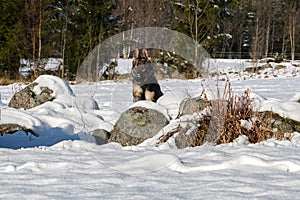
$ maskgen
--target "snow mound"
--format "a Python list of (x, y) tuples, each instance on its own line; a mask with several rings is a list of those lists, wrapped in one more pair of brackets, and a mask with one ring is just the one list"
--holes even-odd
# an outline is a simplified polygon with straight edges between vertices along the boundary
[(178, 116), (181, 103), (183, 102), (183, 100), (190, 98), (190, 96), (186, 90), (174, 90), (174, 91), (166, 93), (158, 99), (157, 103), (162, 106), (166, 108), (168, 110), (168, 114), (170, 115), (172, 119), (174, 119)]
[(52, 90), (53, 90), (53, 94), (56, 99), (58, 95), (64, 95), (69, 94), (67, 95), (75, 96), (72, 90), (68, 84), (62, 79), (58, 77), (50, 75), (42, 75), (38, 77), (34, 82), (38, 83), (38, 84), (34, 89), (34, 91), (38, 94), (42, 93), (41, 92), (41, 87), (47, 87)]
[(179, 157), (171, 154), (155, 153), (154, 154), (132, 159), (128, 159), (120, 164), (111, 167), (116, 170), (128, 173), (142, 173), (153, 172), (167, 169), (173, 171), (185, 173), (196, 172), (201, 172), (221, 170), (230, 169), (239, 169), (245, 166), (261, 167), (266, 168), (271, 168), (291, 172), (296, 172), (300, 171), (300, 164), (290, 161), (267, 161), (263, 159), (254, 156), (242, 155), (234, 159), (222, 162), (218, 164), (193, 166), (187, 166), (183, 163)]

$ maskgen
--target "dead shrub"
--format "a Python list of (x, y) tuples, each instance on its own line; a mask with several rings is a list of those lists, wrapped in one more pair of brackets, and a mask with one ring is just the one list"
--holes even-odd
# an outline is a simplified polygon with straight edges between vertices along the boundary
[[(208, 141), (217, 144), (221, 144), (233, 142), (237, 137), (244, 135), (249, 138), (249, 142), (254, 143), (260, 142), (270, 138), (283, 139), (285, 134), (282, 132), (273, 132), (272, 116), (265, 114), (253, 109), (251, 105), (252, 101), (250, 95), (250, 90), (246, 90), (240, 97), (233, 93), (229, 80), (225, 85), (224, 91), (222, 93), (219, 87), (217, 89), (217, 96), (216, 100), (212, 100), (208, 101), (206, 93), (204, 87), (201, 96), (209, 102), (208, 109), (208, 115), (210, 115), (210, 119), (208, 131), (203, 138), (203, 133), (199, 128), (199, 138), (193, 140), (198, 143), (193, 143), (193, 147), (194, 146), (202, 145), (204, 141)], [(199, 122), (199, 124), (206, 125), (202, 122)]]
[[(296, 127), (300, 127), (300, 123), (293, 126), (291, 126), (292, 123), (287, 121), (290, 119), (281, 118), (278, 114), (271, 112), (259, 112), (252, 107), (252, 103), (253, 101), (250, 96), (250, 90), (246, 90), (239, 96), (233, 92), (229, 81), (226, 81), (223, 92), (221, 92), (220, 86), (217, 86), (217, 94), (214, 100), (209, 100), (205, 89), (202, 83), (202, 92), (200, 96), (205, 102), (206, 110), (202, 112), (195, 107), (195, 111), (198, 117), (195, 117), (194, 121), (189, 123), (193, 123), (199, 128), (192, 130), (194, 131), (193, 138), (188, 140), (190, 142), (186, 146), (194, 147), (202, 145), (205, 142), (211, 142), (217, 145), (220, 144), (231, 143), (240, 136), (244, 135), (248, 137), (250, 143), (257, 143), (271, 138), (275, 138), (281, 140), (286, 138), (285, 136), (287, 128), (291, 129), (291, 132), (295, 131)], [(166, 142), (177, 133), (187, 132), (179, 125), (176, 130), (166, 134), (160, 138), (159, 144)], [(280, 126), (277, 124), (278, 120), (284, 120)], [(184, 137), (181, 141), (185, 141)]]

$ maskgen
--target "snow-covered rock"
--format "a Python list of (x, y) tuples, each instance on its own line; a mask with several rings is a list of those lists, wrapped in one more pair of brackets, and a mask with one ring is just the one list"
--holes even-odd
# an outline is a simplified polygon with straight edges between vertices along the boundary
[[(19, 95), (18, 98), (14, 98), (10, 101), (16, 101), (16, 103), (21, 103), (18, 101), (26, 102), (21, 105), (27, 105), (29, 100), (31, 103), (29, 107), (23, 106), (26, 110), (22, 109), (8, 108), (6, 107), (1, 109), (1, 119), (0, 124), (18, 124), (24, 130), (29, 130), (39, 136), (35, 140), (32, 145), (38, 144), (43, 139), (47, 138), (51, 141), (47, 141), (48, 144), (52, 144), (62, 139), (81, 139), (87, 138), (83, 136), (95, 130), (100, 129), (110, 132), (113, 125), (104, 121), (100, 114), (98, 105), (96, 101), (90, 97), (82, 96), (77, 97), (67, 83), (58, 77), (47, 75), (42, 75), (36, 79), (33, 83), (23, 89), (27, 92), (27, 95)], [(41, 101), (41, 96), (45, 95), (45, 90), (50, 92), (47, 93), (51, 101)], [(75, 138), (74, 135), (78, 135)], [(51, 135), (54, 137), (49, 137)]]
[(173, 90), (175, 91), (165, 93), (165, 94), (158, 99), (157, 103), (167, 109), (168, 115), (170, 115), (172, 119), (174, 119), (179, 115), (180, 107), (181, 103), (185, 100), (190, 98), (190, 96), (186, 90)]
[(37, 92), (36, 93), (35, 89), (38, 84), (39, 83), (32, 83), (23, 89), (15, 93), (13, 97), (11, 99), (9, 103), (9, 107), (20, 109), (29, 109), (37, 106), (49, 101), (51, 101), (55, 98), (52, 95), (53, 91), (47, 87), (39, 87), (39, 91)]
[(299, 116), (300, 110), (300, 104), (296, 102), (284, 102), (279, 100), (273, 99), (269, 99), (262, 102), (259, 109), (261, 111), (272, 111), (279, 114), (279, 115), (283, 117), (292, 119), (300, 122), (300, 114)]

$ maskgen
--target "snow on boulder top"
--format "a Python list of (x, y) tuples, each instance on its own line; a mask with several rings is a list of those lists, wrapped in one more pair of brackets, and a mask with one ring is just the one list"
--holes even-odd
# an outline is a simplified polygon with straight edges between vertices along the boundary
[(173, 119), (177, 117), (179, 112), (180, 105), (183, 100), (191, 98), (190, 97), (190, 96), (186, 90), (177, 90), (170, 92), (166, 93), (158, 99), (157, 103), (167, 109), (168, 113)]
[(283, 117), (292, 119), (300, 122), (300, 103), (294, 102), (284, 102), (274, 99), (269, 99), (271, 100), (266, 100), (262, 102), (259, 110), (262, 111), (272, 111), (278, 114)]
[(53, 96), (56, 97), (59, 95), (67, 95), (75, 96), (72, 90), (68, 84), (62, 79), (56, 76), (50, 75), (42, 75), (38, 77), (34, 82), (38, 83), (38, 85), (34, 87), (34, 91), (38, 94), (42, 93), (41, 92), (41, 87), (47, 87), (52, 90), (53, 90)]
[(145, 101), (140, 101), (136, 102), (130, 106), (130, 108), (139, 107), (143, 107), (149, 109), (155, 110), (161, 113), (165, 116), (168, 121), (170, 120), (170, 115), (169, 117), (167, 109), (160, 105), (151, 101), (149, 101), (143, 100)]

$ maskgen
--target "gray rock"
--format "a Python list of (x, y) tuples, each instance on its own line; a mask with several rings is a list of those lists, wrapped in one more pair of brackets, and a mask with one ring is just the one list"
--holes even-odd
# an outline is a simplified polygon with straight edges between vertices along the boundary
[(18, 92), (16, 92), (10, 101), (8, 105), (10, 107), (18, 109), (22, 108), (25, 109), (29, 109), (37, 106), (49, 101), (53, 101), (54, 99), (55, 98), (51, 95), (53, 92), (53, 91), (47, 87), (41, 87), (41, 92), (40, 94), (36, 94), (34, 90), (34, 87), (39, 84), (34, 82), (30, 84), (23, 89)]
[(116, 123), (111, 133), (109, 140), (109, 142), (118, 142), (125, 146), (136, 145), (153, 136), (159, 132), (162, 128), (168, 124), (168, 119), (161, 113), (155, 110), (150, 109), (142, 107), (133, 107), (122, 113), (120, 117)]
[(275, 113), (271, 111), (265, 111), (261, 113), (261, 118), (263, 118), (265, 123), (267, 127), (268, 128), (272, 130), (273, 134), (276, 138), (283, 138), (285, 133), (287, 133), (300, 132), (300, 122), (294, 120), (289, 118), (285, 118), (276, 113)]
[(92, 133), (92, 134), (96, 141), (96, 144), (100, 145), (107, 144), (108, 142), (109, 136), (110, 138), (110, 133), (108, 131), (101, 129), (96, 129), (98, 130), (94, 130)]
[(177, 148), (180, 149), (186, 148), (189, 147), (199, 146), (203, 144), (203, 140), (205, 133), (202, 134), (202, 131), (196, 127), (187, 127), (185, 128), (181, 128), (179, 131), (179, 132), (175, 138), (175, 143)]
[(244, 70), (244, 72), (253, 73), (258, 73), (260, 71), (270, 68), (272, 68), (271, 64), (267, 63), (267, 64), (261, 66), (249, 67)]
[(196, 112), (200, 112), (204, 110), (207, 107), (206, 104), (205, 100), (201, 98), (197, 97), (193, 98), (186, 99), (181, 103), (180, 114), (181, 116), (185, 115), (189, 115), (194, 113)]
[(193, 121), (187, 122), (187, 125), (181, 126), (180, 125), (179, 130), (175, 137), (175, 143), (177, 147), (177, 148), (182, 149), (188, 147), (193, 147), (202, 145), (205, 141), (212, 142), (214, 141), (208, 140), (208, 134), (210, 119), (208, 116), (202, 116), (200, 120), (198, 119), (194, 119)]
[(284, 65), (276, 65), (274, 69), (276, 70), (285, 69), (288, 67)]

